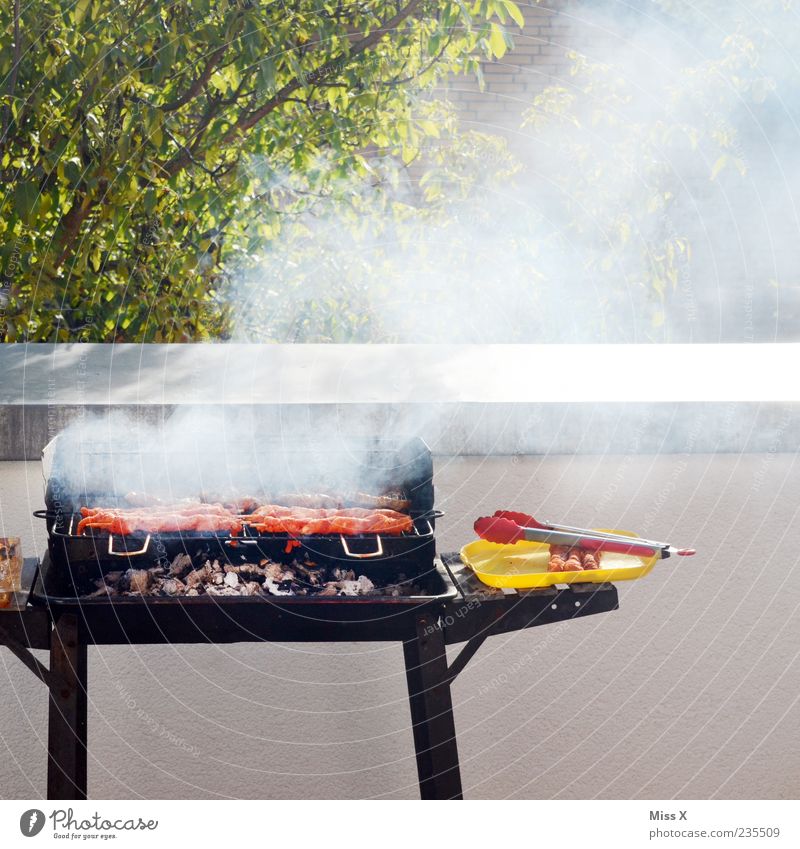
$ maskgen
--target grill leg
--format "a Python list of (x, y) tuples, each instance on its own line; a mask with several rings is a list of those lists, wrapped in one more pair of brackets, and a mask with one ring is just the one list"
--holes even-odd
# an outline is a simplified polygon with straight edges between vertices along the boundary
[(422, 617), (417, 620), (416, 636), (403, 644), (421, 799), (462, 799), (462, 790), (454, 720), (443, 630), (434, 627), (436, 623), (434, 617)]
[(49, 712), (47, 798), (53, 800), (73, 800), (86, 799), (87, 777), (87, 645), (80, 641), (77, 617), (73, 615), (62, 615), (55, 622), (51, 637), (50, 666), (55, 682), (50, 689)]

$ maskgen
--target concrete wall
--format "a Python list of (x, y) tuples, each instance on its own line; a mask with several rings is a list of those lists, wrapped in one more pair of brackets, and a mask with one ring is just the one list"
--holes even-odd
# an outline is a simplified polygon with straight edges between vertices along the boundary
[(23, 344), (0, 346), (0, 460), (38, 460), (45, 445), (68, 424), (114, 411), (127, 416), (133, 429), (142, 423), (159, 424), (173, 416), (192, 422), (214, 420), (230, 440), (243, 429), (255, 433), (327, 434), (329, 438), (411, 434), (423, 437), (437, 454), (467, 455), (591, 453), (648, 454), (680, 451), (749, 453), (795, 451), (800, 433), (800, 393), (785, 374), (800, 371), (800, 344), (670, 345), (254, 345)]
[[(700, 549), (695, 560), (667, 560), (645, 580), (621, 585), (619, 612), (488, 640), (453, 687), (465, 791), (469, 797), (797, 798), (800, 793), (800, 584), (797, 580), (797, 506), (800, 501), (797, 454), (760, 454), (437, 458), (437, 499), (447, 514), (439, 534), (440, 549), (456, 549), (469, 539), (473, 516), (500, 506), (529, 507), (557, 520), (628, 528)], [(89, 791), (93, 797), (416, 797), (415, 770), (401, 653), (397, 645), (273, 645), (118, 647), (90, 650)], [(45, 789), (46, 699), (41, 684), (6, 651), (0, 649), (0, 797), (40, 797)], [(42, 501), (39, 463), (0, 463), (0, 531), (23, 536), (27, 555), (43, 551), (42, 524), (28, 515)]]

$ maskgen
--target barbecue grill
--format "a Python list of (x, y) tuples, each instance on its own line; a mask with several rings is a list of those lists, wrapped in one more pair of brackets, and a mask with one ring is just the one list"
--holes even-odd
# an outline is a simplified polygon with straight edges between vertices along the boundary
[[(25, 561), (22, 590), (0, 615), (0, 638), (50, 689), (48, 799), (86, 798), (87, 645), (273, 641), (401, 641), (403, 646), (421, 798), (462, 798), (450, 685), (488, 636), (617, 609), (617, 590), (610, 584), (576, 585), (526, 591), (492, 589), (479, 583), (456, 554), (439, 557), (436, 552), (433, 468), (430, 452), (423, 441), (348, 443), (340, 468), (356, 466), (358, 479), (372, 478), (408, 497), (414, 529), (411, 533), (377, 539), (374, 534), (346, 539), (337, 535), (290, 540), (286, 535), (253, 534), (240, 537), (214, 533), (174, 533), (124, 538), (104, 532), (77, 534), (75, 516), (81, 505), (118, 500), (118, 456), (106, 446), (95, 446), (77, 466), (83, 471), (77, 479), (69, 470), (77, 467), (69, 443), (56, 441), (46, 459), (46, 509), (38, 514), (48, 523), (48, 550), (41, 560)], [(168, 596), (129, 595), (85, 597), (111, 569), (142, 568), (179, 553), (195, 557), (214, 556), (232, 561), (261, 556), (286, 562), (299, 555), (297, 547), (317, 562), (353, 566), (380, 586), (407, 580), (419, 590), (413, 594), (347, 597), (297, 596)], [(253, 445), (224, 459), (234, 480), (239, 467), (245, 476), (256, 467), (278, 477), (287, 463), (300, 485), (315, 482), (314, 467), (320, 455), (307, 445)], [(49, 670), (29, 652), (29, 648), (50, 649)], [(466, 643), (452, 663), (447, 664), (446, 645)], [(265, 487), (275, 482), (260, 476)]]

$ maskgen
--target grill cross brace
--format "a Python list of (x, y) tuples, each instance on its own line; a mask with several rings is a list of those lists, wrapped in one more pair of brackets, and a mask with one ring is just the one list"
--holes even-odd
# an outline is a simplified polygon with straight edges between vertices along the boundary
[[(401, 639), (403, 650), (421, 799), (462, 799), (462, 791), (451, 686), (488, 637), (617, 609), (617, 589), (611, 584), (582, 584), (522, 592), (489, 590), (463, 568), (457, 555), (445, 555), (442, 560), (459, 594), (436, 610), (424, 609), (409, 617), (403, 634), (381, 632), (381, 623), (332, 623), (309, 634), (293, 633), (287, 639), (302, 641), (365, 641)], [(52, 800), (87, 799), (87, 645), (120, 642), (115, 636), (88, 630), (78, 616), (72, 613), (55, 614), (44, 607), (30, 605), (28, 598), (37, 570), (37, 560), (25, 560), (22, 592), (16, 593), (11, 606), (0, 611), (0, 644), (6, 647), (49, 688), (47, 798)], [(151, 635), (144, 630), (131, 638), (131, 643), (208, 642), (210, 636), (194, 628), (170, 636), (157, 627)], [(260, 641), (279, 638), (274, 631), (259, 635), (249, 620), (238, 627), (225, 613), (227, 630), (214, 635), (224, 642)], [(50, 649), (49, 669), (29, 649)], [(452, 662), (448, 664), (447, 645), (465, 644)]]

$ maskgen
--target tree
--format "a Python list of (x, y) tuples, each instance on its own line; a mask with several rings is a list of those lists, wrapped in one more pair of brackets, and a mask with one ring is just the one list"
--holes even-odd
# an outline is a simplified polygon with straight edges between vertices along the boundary
[[(437, 128), (422, 97), (444, 74), (475, 70), (480, 57), (502, 56), (511, 42), (503, 24), (523, 23), (518, 8), (509, 0), (364, 0), (347, 4), (317, 0), (183, 0), (155, 4), (143, 0), (41, 0), (31, 5), (15, 0), (0, 7), (0, 93), (0, 171), (3, 181), (0, 233), (1, 304), (4, 340), (183, 341), (226, 336), (230, 315), (218, 293), (232, 267), (246, 262), (280, 233), (282, 221), (321, 196), (329, 196), (342, 178), (355, 174), (372, 177), (376, 155), (410, 163)], [(303, 178), (288, 185), (287, 173)]]
[[(573, 52), (571, 73), (537, 95), (523, 122), (537, 146), (537, 165), (555, 189), (547, 217), (561, 229), (564, 261), (557, 267), (559, 292), (570, 299), (571, 314), (587, 317), (579, 337), (626, 341), (707, 341), (735, 333), (752, 339), (754, 319), (761, 339), (775, 335), (776, 321), (771, 309), (783, 267), (796, 287), (795, 257), (782, 258), (784, 217), (796, 227), (793, 176), (796, 171), (797, 72), (785, 59), (799, 36), (795, 10), (781, 0), (761, 0), (745, 5), (709, 0), (690, 5), (662, 0), (657, 4), (676, 16), (667, 20), (675, 37), (666, 44), (664, 26), (654, 26), (652, 9), (629, 38), (637, 50), (618, 49), (600, 61)], [(714, 301), (733, 302), (738, 290), (744, 319), (725, 303), (735, 320), (720, 328), (722, 311), (713, 312)], [(747, 259), (736, 264), (737, 252)], [(640, 57), (652, 55), (649, 65)]]

